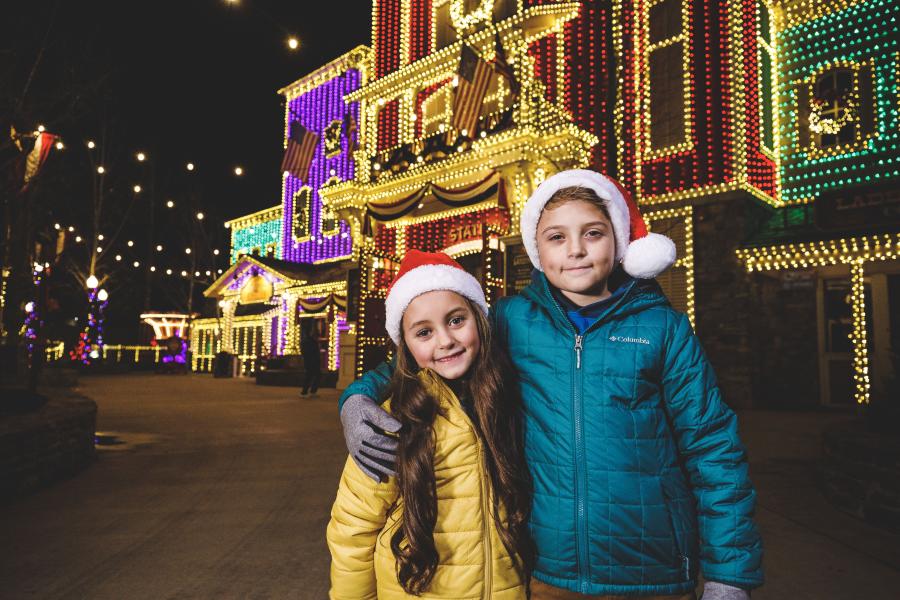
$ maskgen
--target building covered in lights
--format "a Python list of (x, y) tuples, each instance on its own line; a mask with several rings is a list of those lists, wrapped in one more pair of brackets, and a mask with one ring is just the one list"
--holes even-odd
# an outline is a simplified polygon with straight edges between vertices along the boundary
[(359, 119), (359, 103), (344, 99), (359, 87), (367, 71), (370, 54), (368, 48), (360, 46), (278, 92), (285, 98), (285, 139), (291, 122), (300, 121), (306, 128), (319, 134), (321, 143), (317, 146), (305, 182), (285, 172), (280, 205), (226, 222), (231, 232), (231, 266), (203, 293), (218, 300), (218, 318), (195, 321), (192, 339), (192, 361), (195, 371), (212, 371), (214, 354), (223, 350), (237, 356), (240, 373), (251, 374), (263, 366), (267, 357), (299, 354), (301, 335), (312, 335), (326, 342), (322, 358), (324, 368), (336, 372), (340, 363), (340, 335), (347, 330), (347, 272), (354, 258), (353, 241), (347, 222), (339, 221), (320, 199), (321, 188), (354, 177), (356, 167), (353, 149), (358, 142), (358, 131), (344, 136), (342, 125), (350, 114), (353, 120)]
[[(551, 173), (584, 166), (611, 174), (633, 192), (651, 228), (675, 240), (680, 260), (658, 279), (673, 305), (688, 314), (715, 367), (726, 398), (735, 406), (806, 406), (864, 401), (891, 377), (891, 348), (897, 348), (900, 205), (898, 201), (898, 0), (825, 2), (818, 0), (615, 0), (606, 3), (520, 0), (372, 0), (372, 49), (360, 47), (282, 90), (287, 102), (285, 134), (293, 119), (320, 137), (307, 181), (285, 174), (281, 205), (231, 221), (233, 266), (206, 293), (220, 299), (222, 318), (204, 322), (205, 334), (193, 338), (195, 368), (206, 369), (217, 347), (236, 353), (252, 371), (259, 356), (296, 353), (300, 324), (310, 317), (322, 339), (328, 339), (327, 368), (341, 368), (344, 381), (381, 360), (389, 350), (383, 323), (383, 299), (398, 262), (409, 248), (448, 252), (482, 281), (491, 300), (516, 292), (529, 282), (531, 267), (518, 235), (519, 211), (535, 187)], [(454, 100), (460, 85), (460, 57), (466, 45), (491, 66), (492, 75), (472, 131), (454, 128)], [(351, 136), (341, 124), (349, 112), (354, 122)]]

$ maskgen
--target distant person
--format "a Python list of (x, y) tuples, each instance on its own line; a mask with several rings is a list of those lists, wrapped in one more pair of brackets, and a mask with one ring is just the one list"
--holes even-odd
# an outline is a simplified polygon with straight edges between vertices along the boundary
[(320, 352), (320, 346), (317, 338), (309, 331), (305, 329), (301, 341), (301, 350), (304, 366), (304, 381), (301, 392), (301, 396), (306, 396), (308, 393), (313, 396), (316, 395), (321, 377)]

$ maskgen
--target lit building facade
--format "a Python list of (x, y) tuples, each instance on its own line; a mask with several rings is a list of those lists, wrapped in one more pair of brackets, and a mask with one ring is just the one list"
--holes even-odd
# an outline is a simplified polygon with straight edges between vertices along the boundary
[(823, 2), (807, 0), (780, 3), (775, 17), (776, 43), (779, 59), (777, 116), (780, 124), (781, 206), (770, 212), (736, 254), (765, 302), (759, 319), (785, 331), (775, 338), (788, 360), (775, 362), (783, 393), (808, 404), (844, 405), (882, 399), (897, 403), (897, 378), (900, 373), (900, 176), (900, 151), (898, 147), (898, 71), (900, 2), (889, 0)]
[[(866, 402), (876, 387), (872, 369), (884, 380), (890, 373), (890, 348), (896, 345), (898, 231), (897, 204), (898, 0), (824, 2), (817, 0), (615, 0), (606, 3), (522, 0), (373, 0), (371, 50), (360, 48), (282, 90), (287, 102), (285, 124), (296, 118), (321, 138), (306, 182), (285, 175), (281, 207), (255, 215), (232, 221), (234, 265), (209, 292), (239, 307), (240, 272), (270, 277), (276, 299), (258, 336), (257, 353), (295, 353), (296, 326), (309, 311), (289, 308), (296, 297), (313, 303), (333, 293), (335, 318), (326, 318), (331, 368), (341, 364), (344, 383), (390, 353), (383, 322), (383, 298), (400, 260), (410, 248), (447, 252), (483, 282), (490, 300), (518, 291), (530, 281), (531, 266), (519, 239), (519, 211), (538, 184), (558, 170), (585, 167), (611, 174), (633, 192), (651, 228), (675, 240), (679, 261), (658, 279), (673, 305), (688, 314), (715, 367), (723, 392), (733, 406), (793, 406)], [(474, 50), (494, 72), (472, 131), (454, 128), (454, 100), (460, 85), (459, 60), (465, 46)], [(310, 284), (313, 271), (333, 269)], [(347, 114), (352, 115), (352, 140), (346, 134)], [(280, 227), (280, 246), (271, 234)]]
[(321, 188), (355, 176), (354, 146), (358, 143), (359, 132), (348, 131), (344, 124), (359, 119), (359, 104), (344, 100), (348, 94), (359, 88), (368, 70), (369, 49), (359, 47), (279, 91), (285, 98), (285, 146), (289, 125), (296, 120), (320, 137), (305, 181), (283, 172), (281, 204), (225, 223), (231, 230), (231, 267), (204, 292), (207, 297), (218, 299), (219, 318), (195, 320), (192, 339), (193, 369), (200, 371), (212, 371), (215, 354), (224, 351), (237, 356), (240, 373), (252, 374), (264, 368), (272, 357), (299, 355), (301, 335), (312, 335), (322, 340), (322, 369), (335, 373), (340, 365), (340, 336), (348, 330), (346, 317), (347, 269), (353, 257), (353, 241), (347, 223), (339, 221), (320, 199)]

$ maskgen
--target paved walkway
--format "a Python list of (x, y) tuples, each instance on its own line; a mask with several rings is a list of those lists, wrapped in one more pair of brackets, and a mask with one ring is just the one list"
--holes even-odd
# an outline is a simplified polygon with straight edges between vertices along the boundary
[[(299, 399), (293, 389), (257, 387), (249, 380), (217, 380), (207, 376), (140, 376), (85, 378), (81, 390), (99, 403), (99, 427), (116, 444), (100, 447), (98, 462), (84, 473), (0, 509), (0, 598), (97, 599), (281, 598), (326, 599), (329, 559), (323, 536), (345, 452), (339, 428), (334, 390), (324, 390), (318, 399)], [(751, 453), (752, 475), (759, 490), (759, 522), (765, 536), (768, 584), (753, 595), (754, 600), (875, 600), (896, 598), (900, 585), (900, 537), (885, 534), (831, 508), (813, 487), (812, 466), (818, 451), (818, 430), (841, 415), (748, 411), (741, 415), (743, 431)]]

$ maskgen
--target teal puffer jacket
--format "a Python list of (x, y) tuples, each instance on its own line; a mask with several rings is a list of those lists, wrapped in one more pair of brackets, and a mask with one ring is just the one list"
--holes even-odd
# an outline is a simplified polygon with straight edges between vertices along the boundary
[[(652, 595), (685, 593), (694, 589), (699, 568), (706, 579), (748, 589), (762, 585), (762, 542), (752, 518), (755, 500), (735, 415), (722, 401), (713, 372), (685, 315), (673, 310), (654, 281), (631, 280), (626, 291), (580, 336), (552, 295), (544, 274), (536, 272), (532, 284), (517, 296), (500, 300), (493, 315), (495, 331), (505, 343), (519, 373), (525, 410), (526, 456), (535, 482), (531, 527), (538, 551), (534, 577), (551, 585), (586, 594)], [(342, 399), (356, 392), (380, 398), (389, 372), (385, 365), (347, 388)]]

